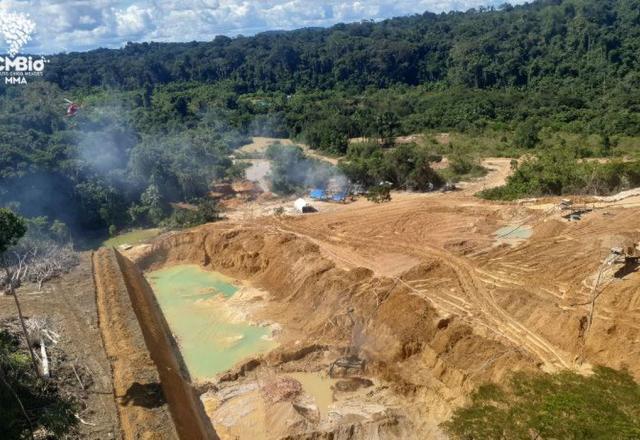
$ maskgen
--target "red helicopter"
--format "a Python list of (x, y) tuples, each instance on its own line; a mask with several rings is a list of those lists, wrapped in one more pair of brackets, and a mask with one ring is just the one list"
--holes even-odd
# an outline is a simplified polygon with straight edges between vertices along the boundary
[(82, 106), (79, 104), (70, 100), (65, 98), (65, 102), (67, 103), (66, 115), (64, 116), (71, 118), (71, 117), (75, 117), (81, 108)]

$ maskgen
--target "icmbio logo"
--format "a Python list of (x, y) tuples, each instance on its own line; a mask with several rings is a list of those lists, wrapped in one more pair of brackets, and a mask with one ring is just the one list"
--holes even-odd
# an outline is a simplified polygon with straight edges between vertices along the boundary
[(31, 40), (36, 28), (35, 22), (26, 14), (8, 12), (4, 11), (0, 11), (0, 33), (8, 48), (6, 56), (0, 56), (0, 76), (4, 76), (4, 84), (27, 84), (27, 77), (42, 76), (47, 60), (43, 57), (36, 59), (32, 57), (20, 56), (18, 55), (22, 48)]

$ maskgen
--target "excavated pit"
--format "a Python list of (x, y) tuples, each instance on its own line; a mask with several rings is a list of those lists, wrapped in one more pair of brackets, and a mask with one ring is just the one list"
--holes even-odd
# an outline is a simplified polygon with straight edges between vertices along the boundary
[[(245, 302), (252, 322), (278, 323), (282, 330), (277, 336), (278, 347), (265, 354), (246, 359), (232, 369), (198, 386), (206, 413), (221, 438), (342, 438), (346, 439), (439, 437), (442, 433), (438, 427), (478, 384), (488, 380), (499, 380), (514, 370), (534, 368), (535, 362), (524, 353), (510, 349), (498, 340), (477, 332), (460, 319), (439, 314), (428, 301), (413, 294), (405, 284), (393, 279), (376, 276), (368, 268), (343, 269), (322, 255), (317, 245), (295, 235), (276, 231), (261, 232), (225, 224), (216, 224), (158, 238), (153, 244), (134, 248), (128, 254), (149, 277), (154, 271), (190, 264), (243, 281), (264, 293)], [(447, 278), (440, 265), (422, 263), (401, 276), (408, 281), (420, 277)], [(266, 390), (280, 387), (278, 380), (283, 377), (301, 384), (300, 390), (272, 403)], [(340, 385), (324, 382), (332, 366), (344, 364), (345, 359), (358, 359), (357, 368), (346, 368)]]
[[(575, 224), (562, 221), (557, 215), (527, 208), (498, 206), (472, 200), (463, 193), (453, 198), (429, 198), (428, 208), (412, 195), (398, 196), (398, 202), (376, 206), (364, 205), (303, 217), (227, 221), (161, 237), (150, 244), (127, 250), (127, 255), (145, 273), (188, 263), (244, 281), (265, 293), (243, 303), (254, 322), (278, 323), (281, 327), (275, 350), (245, 361), (211, 381), (196, 385), (206, 421), (212, 422), (221, 438), (321, 438), (344, 439), (387, 438), (441, 438), (439, 427), (479, 384), (489, 381), (499, 382), (517, 370), (556, 371), (567, 369), (586, 373), (595, 364), (628, 369), (637, 378), (640, 374), (638, 349), (638, 275), (635, 267), (603, 266), (602, 257), (629, 240), (638, 243), (637, 212), (630, 209), (613, 209)], [(144, 366), (149, 353), (135, 345), (140, 339), (115, 339), (121, 352), (110, 350), (115, 373), (135, 361)], [(124, 319), (100, 313), (104, 340)], [(330, 386), (318, 380), (328, 376), (332, 364), (345, 369)], [(500, 235), (514, 236), (517, 242), (496, 243)], [(311, 374), (311, 381), (296, 379), (297, 374)], [(503, 224), (514, 226), (495, 232)], [(352, 355), (363, 362), (350, 363)], [(122, 387), (116, 379), (116, 396)], [(143, 356), (131, 357), (140, 348)], [(524, 218), (531, 227), (521, 225)]]

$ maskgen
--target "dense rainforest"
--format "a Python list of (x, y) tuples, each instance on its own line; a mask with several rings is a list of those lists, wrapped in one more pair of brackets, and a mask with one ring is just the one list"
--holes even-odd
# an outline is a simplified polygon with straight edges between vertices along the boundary
[[(201, 201), (211, 181), (243, 174), (228, 156), (251, 135), (290, 137), (325, 152), (359, 159), (349, 169), (364, 176), (363, 184), (379, 178), (362, 167), (372, 161), (398, 160), (430, 157), (433, 153), (466, 155), (466, 151), (421, 151), (385, 155), (372, 150), (392, 145), (394, 136), (443, 131), (492, 138), (491, 154), (509, 155), (541, 150), (549, 142), (571, 150), (574, 157), (635, 154), (640, 127), (640, 0), (540, 0), (521, 6), (421, 15), (284, 32), (268, 32), (249, 37), (217, 37), (211, 42), (171, 43), (130, 43), (121, 49), (105, 49), (51, 56), (43, 79), (33, 79), (28, 86), (0, 85), (0, 204), (11, 206), (28, 216), (45, 216), (65, 222), (74, 231), (115, 231), (133, 225), (157, 224), (171, 215), (171, 201)], [(77, 118), (64, 118), (64, 97), (82, 104)], [(382, 139), (381, 145), (349, 148), (349, 138)], [(431, 173), (406, 172), (425, 187)]]

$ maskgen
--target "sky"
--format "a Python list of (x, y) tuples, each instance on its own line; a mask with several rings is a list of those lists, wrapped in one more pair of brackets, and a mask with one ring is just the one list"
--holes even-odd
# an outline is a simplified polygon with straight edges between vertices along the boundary
[[(121, 47), (129, 41), (137, 42), (148, 41), (210, 41), (217, 35), (235, 36), (240, 34), (249, 35), (268, 30), (285, 30), (313, 26), (328, 26), (342, 22), (354, 22), (369, 19), (378, 20), (428, 11), (437, 12), (475, 8), (482, 6), (497, 6), (506, 0), (365, 0), (351, 1), (329, 0), (0, 0), (0, 25), (7, 13), (28, 14), (36, 26), (31, 40), (21, 48), (21, 53), (35, 53), (48, 54), (60, 52), (82, 51), (101, 47), (116, 48)], [(2, 27), (0, 35), (0, 53), (6, 53), (9, 45), (5, 40), (9, 38)], [(524, 0), (510, 0), (511, 4), (524, 3)]]

